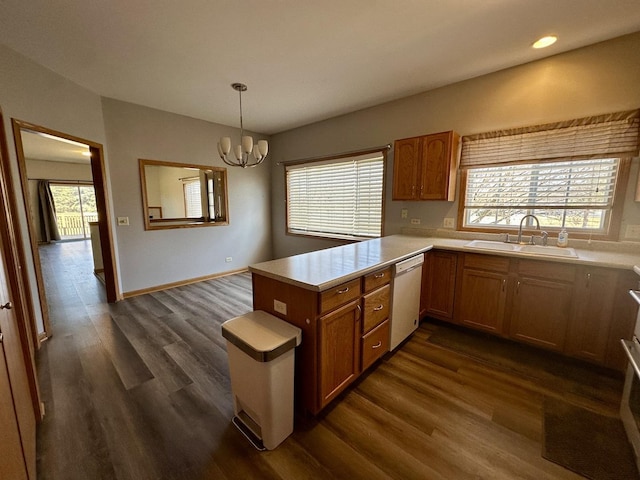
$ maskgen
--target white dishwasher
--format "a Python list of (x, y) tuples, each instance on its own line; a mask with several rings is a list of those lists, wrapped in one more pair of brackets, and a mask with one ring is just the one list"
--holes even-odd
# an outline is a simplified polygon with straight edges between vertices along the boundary
[(390, 352), (394, 349), (416, 330), (419, 324), (419, 316), (422, 270), (422, 266), (424, 262), (424, 254), (419, 254), (394, 265), (393, 274), (391, 316), (390, 321), (391, 325), (390, 334)]

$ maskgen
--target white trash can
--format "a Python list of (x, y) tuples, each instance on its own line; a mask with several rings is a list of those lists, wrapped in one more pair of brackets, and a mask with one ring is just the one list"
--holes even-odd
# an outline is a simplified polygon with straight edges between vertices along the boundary
[(234, 404), (234, 415), (233, 422), (257, 449), (274, 449), (293, 432), (294, 408), (294, 359), (295, 347), (301, 343), (301, 329), (263, 311), (254, 311), (227, 321), (222, 324), (222, 335), (227, 341), (231, 382)]

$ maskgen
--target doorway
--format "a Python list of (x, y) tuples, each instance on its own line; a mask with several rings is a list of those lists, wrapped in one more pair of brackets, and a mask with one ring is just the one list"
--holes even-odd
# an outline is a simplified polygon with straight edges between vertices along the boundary
[[(115, 302), (121, 298), (117, 283), (117, 276), (110, 217), (108, 209), (108, 195), (103, 157), (103, 148), (101, 144), (69, 135), (23, 121), (12, 119), (12, 123), (25, 209), (29, 219), (28, 226), (37, 286), (43, 321), (42, 332), (38, 332), (40, 340), (52, 335), (38, 243), (42, 241), (63, 240), (61, 236), (49, 237), (47, 220), (42, 221), (42, 217), (33, 213), (37, 208), (43, 208), (37, 192), (41, 187), (34, 194), (33, 180), (46, 181), (46, 187), (54, 199), (53, 190), (58, 195), (61, 215), (59, 222), (53, 214), (54, 232), (60, 226), (65, 240), (79, 239), (91, 236), (89, 224), (96, 227), (94, 243), (98, 244), (104, 283), (108, 302)], [(64, 162), (65, 170), (60, 163), (57, 169), (58, 175), (34, 175), (31, 181), (27, 167), (27, 156), (25, 152), (29, 152), (30, 162), (33, 157), (55, 161)], [(29, 144), (36, 136), (39, 140), (36, 146)], [(44, 152), (37, 152), (40, 147), (45, 148)]]

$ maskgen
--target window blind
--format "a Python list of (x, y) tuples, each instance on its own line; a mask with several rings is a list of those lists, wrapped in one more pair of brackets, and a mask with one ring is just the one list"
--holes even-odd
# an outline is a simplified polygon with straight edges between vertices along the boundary
[(346, 236), (353, 237), (380, 237), (382, 232), (382, 212), (384, 157), (382, 151), (370, 154), (316, 162), (290, 165), (286, 166), (288, 228), (291, 233)]
[(200, 183), (199, 179), (186, 181), (184, 183), (185, 209), (185, 217), (190, 218), (197, 218), (202, 217), (202, 207), (200, 187)]
[(464, 208), (480, 208), (501, 209), (518, 208), (529, 209), (540, 208), (567, 209), (610, 208), (613, 204), (615, 186), (620, 160), (613, 158), (604, 159), (534, 164), (521, 164), (473, 169), (468, 172)]
[(628, 111), (572, 120), (564, 122), (497, 131), (463, 137), (460, 168), (474, 168), (499, 164), (547, 162), (566, 160), (580, 160), (598, 158), (627, 157), (637, 155), (640, 121), (639, 110)]

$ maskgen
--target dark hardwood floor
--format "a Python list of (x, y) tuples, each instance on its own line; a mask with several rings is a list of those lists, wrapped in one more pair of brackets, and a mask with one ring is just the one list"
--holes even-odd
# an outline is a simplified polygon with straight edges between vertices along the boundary
[(572, 479), (583, 478), (541, 457), (542, 403), (548, 395), (613, 415), (618, 409), (621, 381), (589, 373), (584, 381), (529, 364), (526, 374), (480, 361), (458, 351), (427, 342), (430, 334), (449, 327), (425, 323), (399, 351), (381, 362), (318, 418), (296, 418), (295, 433), (274, 451), (257, 452), (230, 423), (233, 412), (226, 351), (219, 324), (252, 309), (250, 274), (239, 274), (124, 300), (111, 306), (105, 303), (104, 290), (92, 273), (90, 244), (82, 242), (45, 246), (41, 250), (53, 335), (38, 352), (37, 365), (46, 414), (38, 432), (38, 478), (43, 480), (144, 479), (361, 479)]

